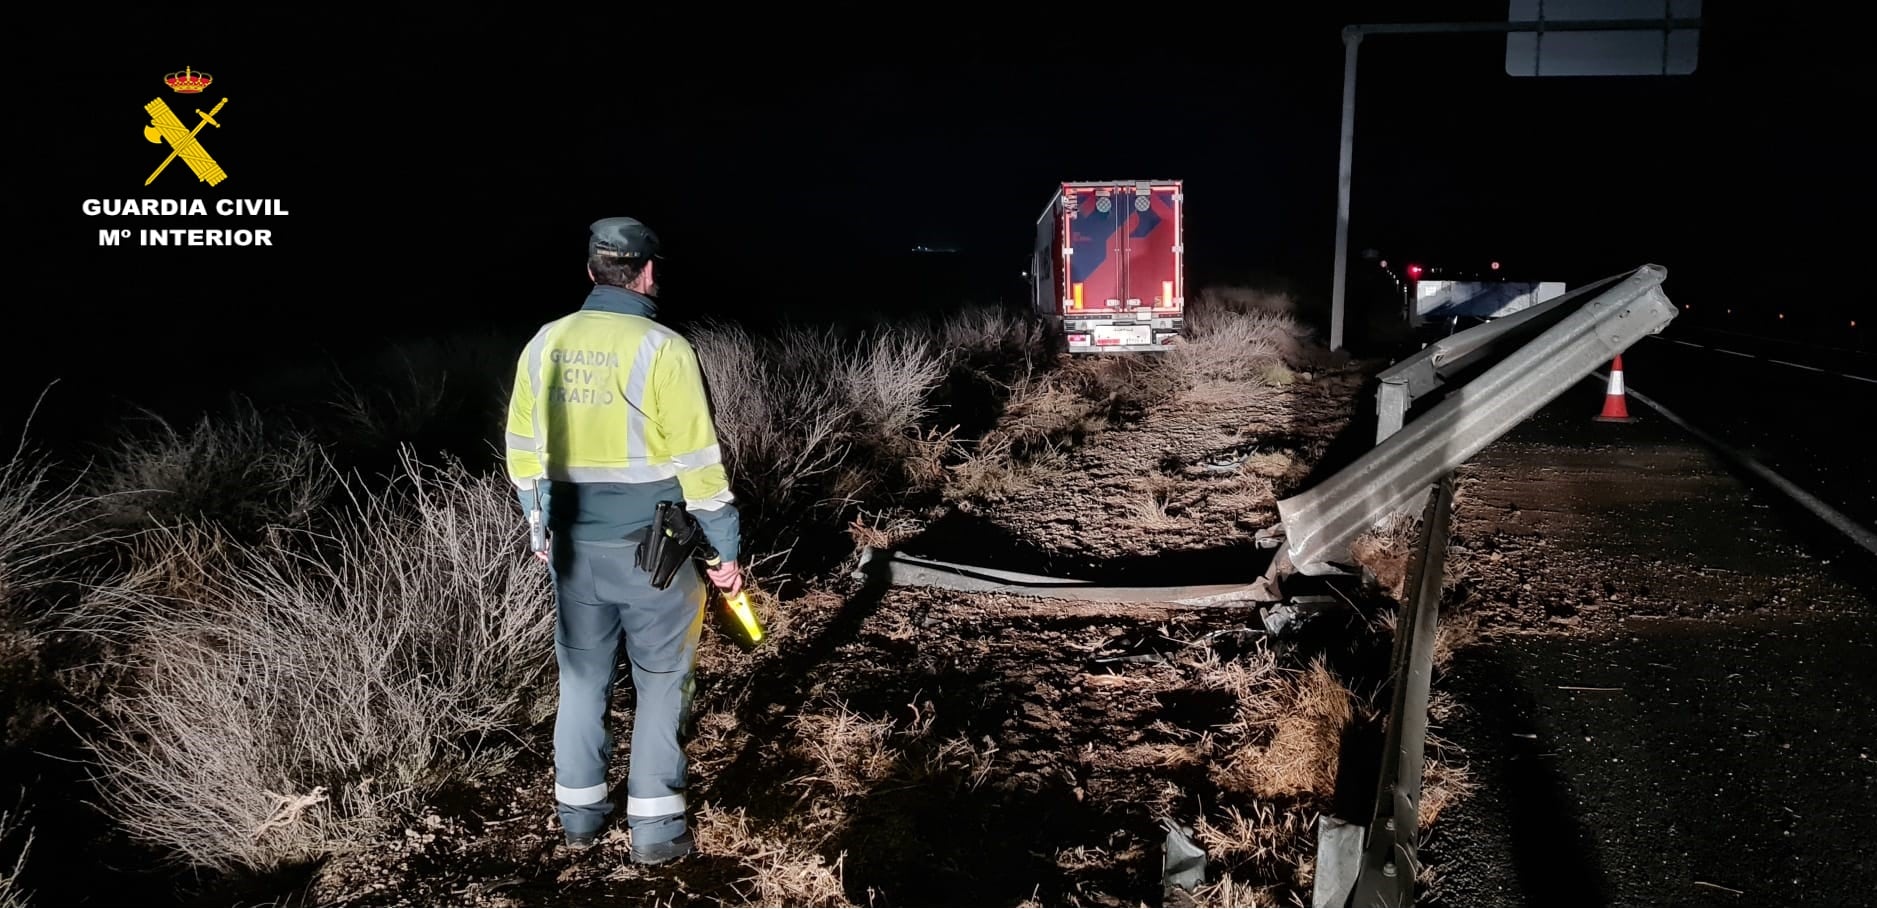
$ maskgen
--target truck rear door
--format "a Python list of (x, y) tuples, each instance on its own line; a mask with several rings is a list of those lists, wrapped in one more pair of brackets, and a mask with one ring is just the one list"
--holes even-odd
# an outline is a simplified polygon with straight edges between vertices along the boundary
[(1124, 197), (1129, 214), (1121, 226), (1119, 241), (1125, 264), (1123, 271), (1123, 310), (1138, 318), (1180, 318), (1184, 297), (1181, 237), (1181, 206), (1183, 199), (1178, 184), (1139, 184), (1130, 188)]
[(1126, 289), (1124, 278), (1125, 259), (1121, 237), (1132, 202), (1116, 186), (1067, 186), (1065, 190), (1064, 216), (1067, 227), (1070, 304), (1065, 315), (1103, 317), (1123, 312)]

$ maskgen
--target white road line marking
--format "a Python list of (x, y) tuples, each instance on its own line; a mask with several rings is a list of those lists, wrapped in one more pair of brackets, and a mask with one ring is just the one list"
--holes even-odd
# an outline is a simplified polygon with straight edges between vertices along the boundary
[(1769, 362), (1780, 364), (1815, 372), (1825, 372), (1825, 370), (1817, 367), (1786, 361), (1769, 358)]
[(1836, 372), (1813, 366), (1715, 347), (1710, 347), (1678, 339), (1659, 338), (1654, 336), (1647, 336), (1655, 340), (1662, 340), (1699, 349), (1705, 349), (1750, 359), (1763, 359), (1769, 362), (1815, 372), (1836, 376), (1877, 385), (1877, 379), (1853, 374)]
[(1877, 534), (1857, 523), (1757, 461), (1688, 423), (1658, 403), (1631, 388), (1626, 393), (1699, 439), (1748, 471), (1760, 477), (1803, 506), (1865, 549), (1877, 555)]

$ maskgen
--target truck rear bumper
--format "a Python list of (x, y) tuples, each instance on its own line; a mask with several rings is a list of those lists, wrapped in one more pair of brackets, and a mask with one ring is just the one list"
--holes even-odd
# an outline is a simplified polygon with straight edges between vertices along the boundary
[(1135, 353), (1151, 353), (1164, 352), (1169, 349), (1169, 345), (1112, 345), (1100, 346), (1071, 344), (1068, 349), (1071, 354)]
[(1179, 317), (1163, 317), (1156, 319), (1080, 319), (1063, 323), (1068, 350), (1072, 353), (1100, 353), (1107, 352), (1130, 353), (1162, 351), (1182, 333), (1184, 319)]

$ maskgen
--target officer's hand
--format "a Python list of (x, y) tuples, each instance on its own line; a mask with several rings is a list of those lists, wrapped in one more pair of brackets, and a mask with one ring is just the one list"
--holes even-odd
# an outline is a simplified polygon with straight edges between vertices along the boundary
[(742, 580), (739, 565), (734, 561), (727, 561), (706, 569), (711, 582), (720, 589), (727, 596), (733, 596), (740, 592), (742, 587)]
[(549, 563), (550, 559), (549, 554), (544, 551), (538, 551), (533, 554), (537, 557), (537, 559), (545, 564)]

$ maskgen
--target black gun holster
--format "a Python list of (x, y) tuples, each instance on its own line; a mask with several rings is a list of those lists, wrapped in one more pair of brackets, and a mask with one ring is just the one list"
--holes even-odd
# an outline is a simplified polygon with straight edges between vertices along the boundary
[(666, 589), (680, 568), (703, 548), (709, 548), (700, 525), (688, 512), (682, 502), (661, 501), (657, 504), (654, 521), (636, 550), (637, 566), (650, 574), (650, 581), (656, 589)]

